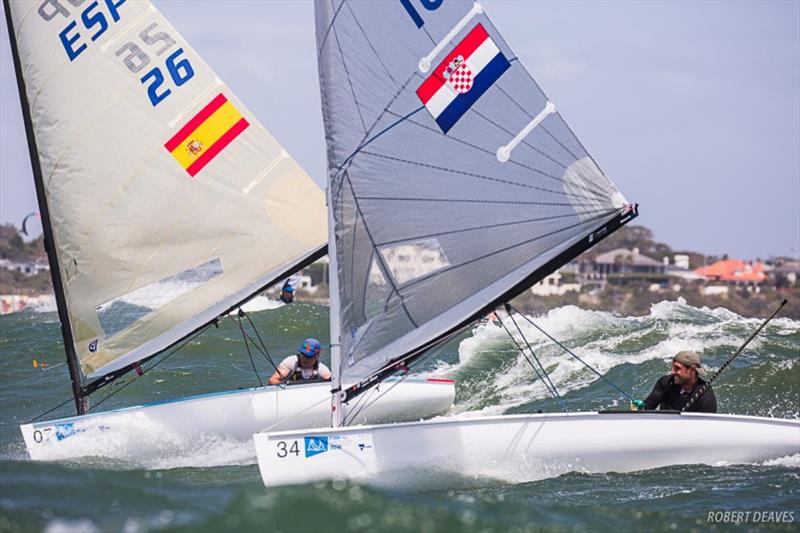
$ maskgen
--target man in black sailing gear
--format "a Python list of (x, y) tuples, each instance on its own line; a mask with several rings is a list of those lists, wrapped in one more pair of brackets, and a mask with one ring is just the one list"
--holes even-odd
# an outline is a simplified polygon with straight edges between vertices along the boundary
[[(657, 381), (653, 390), (643, 403), (646, 410), (655, 410), (655, 409), (680, 411), (706, 382), (704, 381), (705, 371), (701, 366), (700, 357), (694, 351), (681, 351), (674, 356), (670, 374), (663, 376)], [(691, 412), (717, 413), (717, 403), (713, 389), (709, 385), (700, 397), (696, 399), (687, 410)]]
[(284, 381), (314, 381), (318, 380), (327, 381), (331, 379), (331, 373), (327, 366), (318, 361), (321, 350), (321, 344), (317, 339), (309, 338), (304, 340), (298, 350), (296, 355), (288, 356), (279, 364), (275, 373), (269, 378), (268, 383), (271, 385), (277, 385)]

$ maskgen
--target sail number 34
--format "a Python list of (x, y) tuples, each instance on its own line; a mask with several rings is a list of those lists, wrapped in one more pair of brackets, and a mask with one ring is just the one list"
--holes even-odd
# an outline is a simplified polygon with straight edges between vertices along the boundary
[(300, 455), (299, 441), (296, 440), (289, 444), (285, 441), (277, 441), (277, 457), (284, 458), (291, 454), (298, 456)]

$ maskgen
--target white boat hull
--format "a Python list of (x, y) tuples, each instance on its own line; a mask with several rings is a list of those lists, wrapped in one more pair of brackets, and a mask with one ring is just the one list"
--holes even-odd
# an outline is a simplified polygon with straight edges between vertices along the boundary
[[(277, 424), (276, 429), (291, 429), (310, 427), (330, 426), (330, 383), (320, 382), (285, 387), (273, 386), (212, 394), (24, 425), (20, 427), (30, 458), (36, 460), (57, 460), (96, 456), (127, 460), (156, 455), (179, 453), (188, 446), (228, 439), (250, 443), (253, 433)], [(426, 418), (446, 412), (454, 402), (455, 384), (449, 380), (417, 380), (409, 378), (399, 382), (386, 381), (379, 390), (386, 393), (359, 414), (358, 421), (375, 423)]]
[(260, 433), (254, 435), (260, 471), (266, 486), (306, 483), (328, 479), (347, 478), (381, 485), (427, 487), (477, 486), (495, 483), (521, 483), (551, 477), (574, 471), (592, 473), (635, 471), (679, 464), (717, 464), (761, 461), (800, 453), (800, 421), (730, 415), (661, 413), (656, 412), (610, 413), (583, 413), (522, 415), (470, 418), (442, 418), (421, 422), (318, 430)]

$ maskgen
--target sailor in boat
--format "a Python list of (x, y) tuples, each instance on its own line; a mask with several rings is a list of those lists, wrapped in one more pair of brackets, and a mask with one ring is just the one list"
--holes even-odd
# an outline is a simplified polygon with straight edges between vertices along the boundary
[(269, 378), (268, 383), (271, 385), (276, 385), (286, 381), (290, 382), (309, 381), (314, 381), (318, 380), (327, 381), (331, 379), (331, 373), (327, 366), (319, 361), (319, 357), (321, 350), (321, 344), (316, 338), (309, 338), (304, 340), (298, 349), (297, 354), (286, 357), (278, 366), (276, 372)]
[[(646, 410), (655, 410), (655, 409), (680, 411), (689, 401), (696, 390), (705, 384), (705, 371), (702, 367), (699, 355), (693, 351), (681, 351), (674, 356), (670, 374), (661, 377), (656, 383), (653, 390), (643, 403)], [(712, 413), (717, 413), (717, 402), (712, 388), (708, 385), (700, 397), (689, 406), (688, 411)]]
[(279, 298), (283, 302), (287, 304), (292, 303), (294, 299), (295, 292), (295, 288), (289, 284), (288, 280), (283, 286), (281, 290)]

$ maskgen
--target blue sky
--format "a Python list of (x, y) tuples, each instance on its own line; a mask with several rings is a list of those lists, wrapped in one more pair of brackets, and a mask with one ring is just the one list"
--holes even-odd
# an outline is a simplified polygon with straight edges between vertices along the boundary
[[(483, 5), (504, 36), (596, 160), (630, 200), (641, 203), (641, 223), (653, 229), (657, 238), (676, 248), (751, 258), (800, 252), (800, 2), (565, 2), (484, 0)], [(156, 0), (163, 13), (319, 184), (325, 180), (325, 149), (316, 72), (312, 3), (304, 1), (225, 1), (220, 1)], [(19, 225), (24, 215), (37, 209), (4, 18), (0, 48), (0, 221)]]

